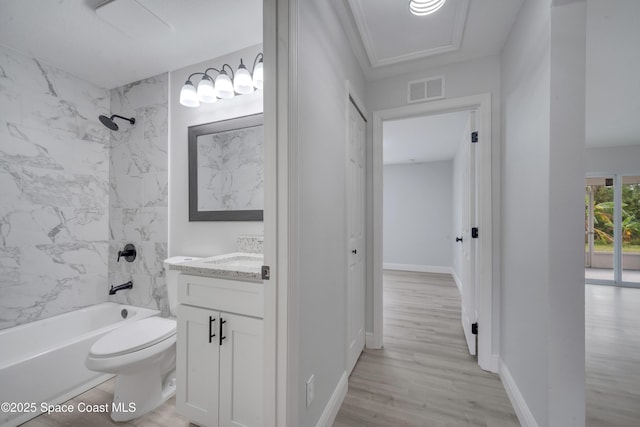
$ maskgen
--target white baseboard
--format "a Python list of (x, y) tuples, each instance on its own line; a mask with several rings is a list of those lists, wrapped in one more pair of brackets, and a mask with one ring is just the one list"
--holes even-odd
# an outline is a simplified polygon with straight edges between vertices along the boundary
[(416, 265), (407, 264), (389, 263), (383, 263), (383, 268), (389, 270), (396, 270), (418, 272), (432, 273), (449, 274), (453, 274), (452, 268), (448, 266), (438, 266)]
[(320, 418), (315, 427), (331, 427), (337, 415), (346, 395), (348, 388), (348, 376), (345, 370), (342, 375)]
[(453, 268), (451, 268), (451, 274), (454, 280), (460, 294), (461, 296), (462, 294), (462, 289), (461, 291), (462, 284), (459, 278), (455, 272)]
[(491, 354), (490, 360), (488, 368), (489, 371), (495, 373), (499, 373), (500, 363), (500, 356), (497, 354)]
[(373, 332), (366, 332), (365, 337), (365, 344), (366, 348), (373, 349), (381, 349), (383, 344), (379, 342)]
[(528, 407), (524, 398), (518, 388), (506, 365), (501, 360), (498, 362), (499, 366), (499, 373), (506, 392), (513, 406), (520, 423), (524, 427), (539, 427), (533, 415)]

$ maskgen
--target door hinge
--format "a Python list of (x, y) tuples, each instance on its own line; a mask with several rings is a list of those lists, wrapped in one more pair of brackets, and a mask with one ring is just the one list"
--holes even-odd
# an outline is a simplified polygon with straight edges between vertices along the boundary
[(478, 323), (476, 322), (471, 325), (471, 331), (473, 335), (477, 335), (478, 333)]
[(479, 132), (475, 131), (471, 133), (471, 142), (473, 143), (477, 143), (478, 141), (478, 133)]
[(478, 227), (473, 227), (471, 231), (471, 237), (474, 238), (478, 238), (479, 233), (478, 231)]
[(261, 271), (261, 276), (262, 280), (269, 280), (270, 278), (270, 267), (268, 266), (262, 266)]

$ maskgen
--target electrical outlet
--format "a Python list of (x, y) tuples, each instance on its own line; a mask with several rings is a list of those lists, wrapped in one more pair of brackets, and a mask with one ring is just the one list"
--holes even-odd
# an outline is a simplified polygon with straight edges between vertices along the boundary
[(314, 375), (310, 375), (312, 376), (307, 380), (306, 385), (306, 405), (308, 408), (311, 404), (314, 398), (315, 391), (314, 390)]

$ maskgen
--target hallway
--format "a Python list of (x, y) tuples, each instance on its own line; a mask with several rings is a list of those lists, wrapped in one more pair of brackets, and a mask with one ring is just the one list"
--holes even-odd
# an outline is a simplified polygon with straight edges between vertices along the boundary
[[(385, 330), (385, 347), (381, 350), (364, 350), (349, 380), (349, 390), (333, 427), (368, 426), (519, 426), (518, 421), (497, 375), (482, 371), (467, 351), (459, 320), (460, 298), (454, 283), (448, 275), (394, 271), (386, 270), (384, 274)], [(636, 427), (640, 418), (640, 290), (611, 286), (586, 285), (586, 426), (591, 427)]]
[(450, 275), (385, 270), (384, 275), (384, 333), (385, 347), (381, 350), (364, 350), (349, 380), (349, 391), (334, 423), (333, 427), (362, 426), (372, 427), (403, 426), (427, 427), (432, 426), (519, 426), (518, 421), (498, 376), (480, 369), (473, 357), (469, 356), (460, 321), (460, 296)]

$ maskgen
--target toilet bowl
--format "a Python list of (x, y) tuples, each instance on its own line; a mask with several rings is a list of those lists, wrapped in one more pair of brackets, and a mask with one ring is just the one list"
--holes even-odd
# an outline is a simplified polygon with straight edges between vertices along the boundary
[(154, 409), (175, 394), (175, 362), (176, 324), (175, 320), (156, 317), (150, 317), (135, 322), (128, 326), (119, 328), (106, 335), (94, 343), (85, 362), (86, 368), (96, 371), (117, 374), (111, 416), (114, 421), (127, 421), (138, 417)]
[[(176, 338), (176, 321), (169, 318), (149, 317), (125, 325), (107, 334), (94, 343), (85, 361), (85, 366), (93, 371), (117, 374), (113, 403), (111, 407), (111, 419), (120, 422), (137, 418), (156, 408), (175, 394)], [(166, 273), (170, 311), (175, 317), (177, 302), (177, 281), (178, 271), (169, 269), (170, 265), (196, 259), (191, 257), (173, 257), (164, 261)]]

